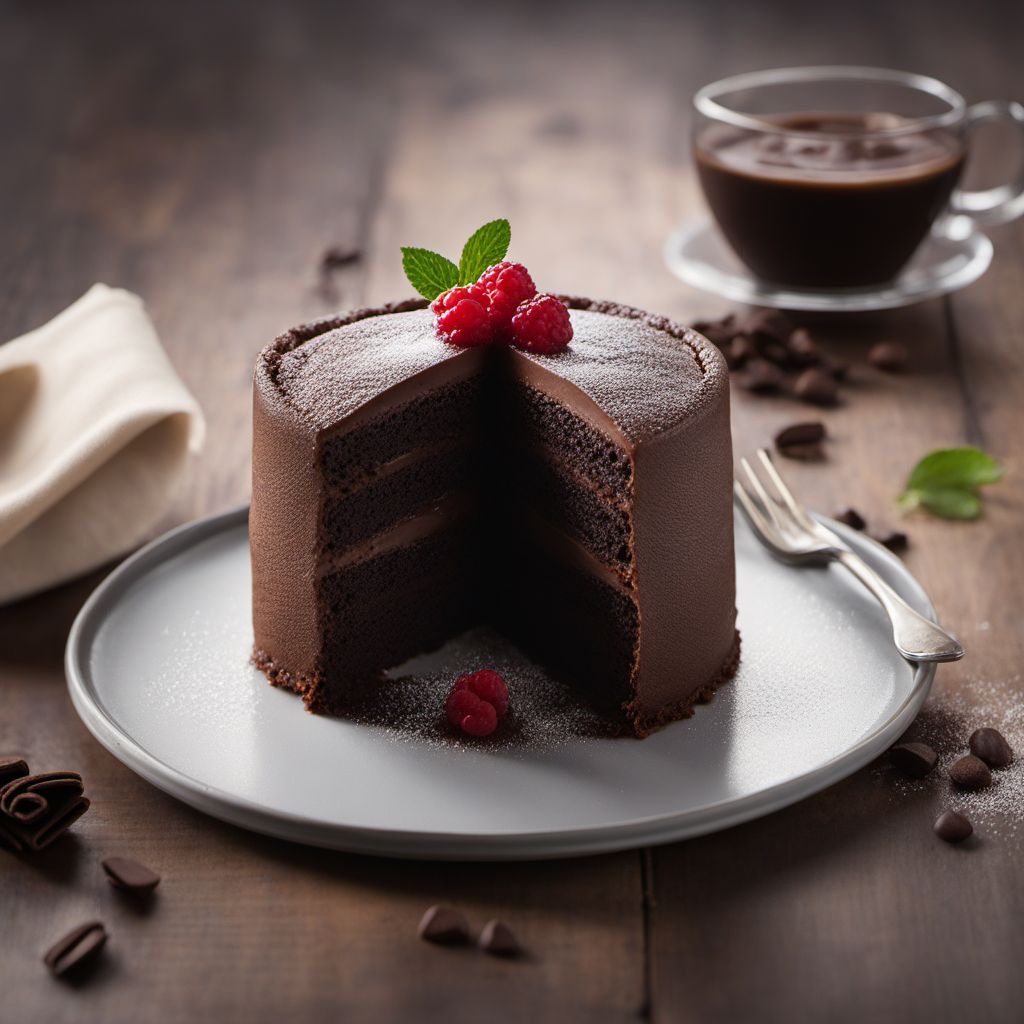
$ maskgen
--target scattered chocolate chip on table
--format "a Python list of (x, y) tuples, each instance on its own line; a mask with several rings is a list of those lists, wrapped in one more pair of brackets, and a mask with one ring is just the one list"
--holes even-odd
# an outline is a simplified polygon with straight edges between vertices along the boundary
[(976, 790), (988, 787), (992, 784), (992, 777), (990, 769), (984, 762), (974, 755), (965, 755), (952, 764), (949, 770), (949, 777), (956, 786), (968, 790)]
[(433, 905), (425, 912), (419, 924), (418, 934), (421, 939), (437, 944), (450, 945), (465, 943), (469, 938), (469, 925), (464, 915), (453, 908), (440, 905)]
[(933, 828), (937, 836), (948, 843), (959, 843), (968, 838), (973, 832), (973, 826), (967, 817), (955, 810), (947, 810), (936, 819)]

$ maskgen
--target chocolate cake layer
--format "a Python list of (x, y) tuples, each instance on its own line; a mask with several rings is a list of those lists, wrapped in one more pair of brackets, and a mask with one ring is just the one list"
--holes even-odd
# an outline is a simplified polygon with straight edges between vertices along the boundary
[(346, 688), (481, 622), (493, 623), (599, 707), (612, 725), (642, 735), (652, 726), (679, 716), (735, 669), (736, 647), (728, 391), (725, 365), (714, 347), (689, 330), (626, 307), (569, 298), (575, 338), (566, 352), (542, 357), (503, 347), (456, 349), (438, 339), (430, 312), (411, 302), (298, 328), (280, 338), (261, 355), (255, 379), (252, 538), (256, 660), (275, 681), (301, 690), (311, 708), (344, 707)]

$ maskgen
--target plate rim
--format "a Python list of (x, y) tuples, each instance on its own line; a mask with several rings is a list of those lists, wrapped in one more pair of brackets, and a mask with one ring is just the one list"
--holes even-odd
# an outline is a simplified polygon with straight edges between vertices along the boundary
[(945, 238), (971, 246), (972, 255), (965, 268), (920, 291), (902, 292), (891, 282), (875, 288), (858, 289), (842, 294), (825, 290), (805, 290), (759, 283), (753, 275), (745, 271), (713, 277), (711, 273), (700, 269), (709, 265), (688, 260), (683, 254), (684, 247), (700, 234), (708, 231), (719, 232), (712, 218), (706, 214), (699, 214), (676, 225), (663, 244), (662, 253), (665, 266), (676, 278), (693, 287), (735, 302), (765, 307), (817, 313), (845, 313), (868, 312), (905, 307), (955, 292), (975, 282), (988, 270), (994, 255), (992, 239), (970, 220), (961, 226), (954, 217), (945, 221)]
[[(146, 781), (197, 810), (247, 830), (304, 844), (355, 853), (417, 859), (466, 860), (505, 860), (550, 859), (602, 853), (668, 843), (718, 831), (773, 812), (823, 790), (868, 764), (904, 732), (928, 696), (935, 671), (934, 663), (917, 665), (907, 696), (884, 722), (836, 757), (793, 778), (733, 800), (723, 800), (695, 811), (654, 815), (614, 825), (570, 829), (469, 833), (374, 828), (330, 823), (304, 815), (270, 809), (192, 777), (154, 756), (115, 720), (91, 685), (87, 666), (89, 644), (104, 619), (105, 609), (143, 573), (186, 549), (248, 522), (247, 504), (182, 524), (145, 545), (118, 565), (92, 592), (75, 618), (65, 647), (65, 672), (73, 706), (86, 728), (107, 751)], [(913, 600), (930, 619), (937, 617), (925, 590), (901, 561), (875, 541), (823, 516), (817, 516), (855, 545), (863, 547), (894, 569)]]

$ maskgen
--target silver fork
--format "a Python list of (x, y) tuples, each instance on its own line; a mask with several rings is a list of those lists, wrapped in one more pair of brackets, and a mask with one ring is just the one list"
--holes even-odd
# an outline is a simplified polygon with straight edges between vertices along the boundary
[(914, 662), (933, 662), (956, 661), (963, 657), (964, 649), (955, 638), (916, 611), (901, 597), (833, 531), (815, 520), (795, 499), (775, 467), (766, 449), (758, 449), (757, 456), (760, 467), (771, 486), (772, 493), (745, 457), (740, 461), (747, 481), (734, 480), (735, 496), (758, 538), (780, 560), (792, 564), (837, 562), (853, 574), (877, 599), (891, 619), (894, 645), (904, 657)]

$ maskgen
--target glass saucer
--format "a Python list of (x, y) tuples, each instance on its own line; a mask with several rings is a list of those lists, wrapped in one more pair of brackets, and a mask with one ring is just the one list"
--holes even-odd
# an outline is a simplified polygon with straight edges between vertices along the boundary
[(881, 285), (847, 289), (803, 289), (771, 284), (757, 279), (738, 260), (709, 218), (685, 222), (666, 239), (663, 251), (665, 262), (671, 272), (687, 284), (737, 302), (758, 306), (817, 312), (855, 312), (887, 309), (908, 305), (958, 290), (977, 280), (989, 266), (993, 252), (992, 242), (967, 217), (957, 216), (940, 220), (899, 278)]

